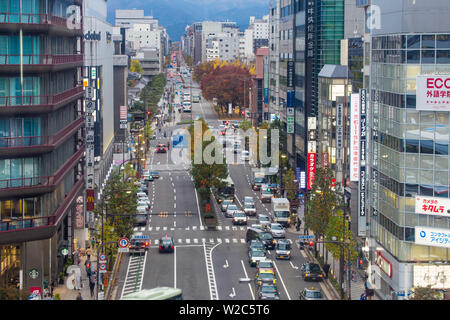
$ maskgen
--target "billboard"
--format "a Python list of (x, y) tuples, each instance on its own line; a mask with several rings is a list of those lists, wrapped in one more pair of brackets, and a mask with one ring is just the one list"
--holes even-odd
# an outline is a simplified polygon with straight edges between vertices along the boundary
[(415, 229), (415, 243), (421, 245), (431, 246), (442, 247), (450, 248), (450, 229), (442, 229), (426, 227), (416, 226)]
[(366, 174), (366, 131), (366, 114), (367, 116), (366, 107), (366, 89), (359, 89), (359, 115), (360, 119), (359, 138), (359, 152), (360, 156), (359, 161), (359, 183), (358, 206), (359, 215), (358, 222), (358, 236), (366, 236), (367, 229), (366, 208)]
[(360, 153), (360, 94), (351, 94), (350, 117), (350, 157), (349, 161), (350, 165), (350, 180), (355, 182), (359, 181), (359, 175)]
[(415, 196), (415, 212), (419, 214), (430, 215), (435, 215), (445, 217), (450, 217), (450, 199), (446, 198)]
[(416, 110), (423, 111), (450, 111), (450, 75), (416, 75)]
[(315, 179), (316, 165), (316, 153), (308, 153), (308, 177), (307, 181), (308, 185), (307, 187), (308, 189), (312, 189), (312, 186)]

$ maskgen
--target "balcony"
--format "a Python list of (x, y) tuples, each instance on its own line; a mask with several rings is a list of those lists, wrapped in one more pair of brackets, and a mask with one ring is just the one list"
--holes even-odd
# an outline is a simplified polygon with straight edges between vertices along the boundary
[[(83, 54), (54, 54), (34, 55), (24, 54), (22, 57), (23, 72), (47, 72), (56, 71), (81, 67), (83, 63)], [(0, 55), (0, 72), (6, 72), (15, 73), (20, 72), (21, 60), (21, 56), (17, 54), (4, 55)]]
[(35, 113), (42, 113), (51, 112), (58, 109), (66, 104), (83, 97), (83, 88), (80, 84), (75, 87), (54, 95), (34, 96), (0, 96), (0, 115), (10, 115), (20, 113), (20, 114)]
[(80, 117), (55, 134), (50, 136), (39, 136), (17, 137), (6, 137), (0, 138), (0, 158), (23, 157), (47, 153), (52, 151), (78, 130), (83, 124), (84, 118)]
[(0, 199), (6, 199), (12, 197), (22, 197), (33, 196), (53, 192), (57, 185), (78, 162), (83, 157), (84, 151), (84, 145), (79, 150), (74, 153), (55, 173), (53, 176), (43, 177), (31, 177), (14, 179), (0, 180)]
[(84, 184), (84, 177), (77, 181), (60, 205), (51, 216), (43, 217), (38, 217), (22, 219), (11, 219), (10, 221), (0, 220), (0, 244), (14, 243), (47, 239), (51, 237), (55, 234), (58, 225), (68, 210), (74, 202), (77, 196), (82, 192)]
[(0, 12), (0, 32), (16, 33), (21, 29), (27, 33), (45, 33), (56, 34), (62, 36), (82, 36), (82, 23), (75, 25), (65, 18), (43, 13), (22, 13)]

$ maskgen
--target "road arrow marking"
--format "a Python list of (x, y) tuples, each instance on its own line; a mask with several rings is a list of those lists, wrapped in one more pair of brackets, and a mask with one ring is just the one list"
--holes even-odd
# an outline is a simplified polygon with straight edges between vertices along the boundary
[(229, 296), (232, 298), (234, 298), (236, 295), (234, 287), (232, 288), (232, 292)]
[(227, 259), (226, 261), (225, 259), (226, 263), (227, 264), (223, 265), (223, 268), (228, 268), (229, 266)]
[(296, 265), (295, 267), (291, 261), (289, 261), (292, 267), (292, 268), (297, 270), (298, 268)]

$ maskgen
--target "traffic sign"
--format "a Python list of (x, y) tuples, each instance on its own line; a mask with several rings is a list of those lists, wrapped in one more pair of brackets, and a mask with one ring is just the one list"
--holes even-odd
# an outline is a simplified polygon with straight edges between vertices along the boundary
[(302, 240), (309, 239), (313, 239), (316, 237), (313, 235), (299, 235), (299, 239)]
[(100, 254), (99, 259), (99, 263), (102, 264), (106, 263), (106, 258), (107, 260), (106, 254)]
[(129, 239), (124, 237), (122, 238), (120, 238), (118, 242), (119, 248), (127, 248), (129, 245)]
[(102, 263), (103, 264), (99, 264), (99, 273), (106, 273), (106, 264)]

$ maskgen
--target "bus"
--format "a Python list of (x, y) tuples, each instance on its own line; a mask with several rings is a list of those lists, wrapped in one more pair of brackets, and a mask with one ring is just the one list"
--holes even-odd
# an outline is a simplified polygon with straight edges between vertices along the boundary
[(146, 289), (136, 292), (128, 294), (122, 297), (121, 300), (183, 300), (182, 295), (182, 290), (177, 288), (167, 287), (157, 287), (152, 289)]
[(222, 186), (218, 188), (213, 187), (213, 193), (218, 203), (220, 203), (224, 200), (226, 199), (230, 199), (234, 200), (235, 196), (235, 186), (233, 180), (232, 181), (230, 174), (226, 179), (222, 179), (223, 186)]

